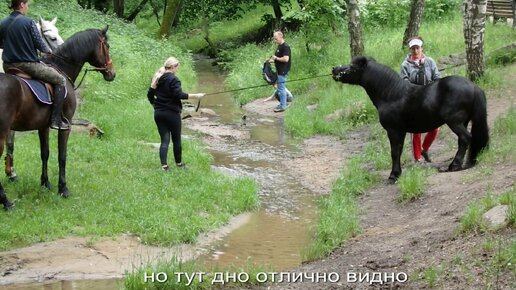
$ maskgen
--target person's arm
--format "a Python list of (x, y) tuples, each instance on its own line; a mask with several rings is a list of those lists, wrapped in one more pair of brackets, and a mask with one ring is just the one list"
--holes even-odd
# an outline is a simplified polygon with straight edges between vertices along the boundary
[(408, 68), (405, 61), (401, 64), (400, 73), (400, 77), (404, 80), (410, 81), (409, 80), (409, 75)]
[(286, 62), (290, 61), (289, 60), (289, 55), (285, 55), (281, 57), (278, 57), (274, 55), (273, 54), (272, 59), (273, 61)]
[(52, 53), (51, 49), (49, 48), (43, 40), (41, 34), (40, 34), (34, 21), (31, 21), (31, 23), (30, 30), (33, 41), (35, 45), (36, 49), (44, 53)]
[(432, 75), (431, 80), (434, 81), (440, 79), (441, 77), (440, 73), (435, 62), (435, 61), (432, 60), (431, 63), (431, 67)]
[(147, 93), (147, 97), (151, 105), (154, 105), (155, 98), (154, 89), (150, 87), (149, 88)]
[(189, 96), (190, 95), (182, 91), (181, 82), (179, 79), (171, 74), (168, 73), (164, 75), (166, 75), (166, 79), (169, 83), (169, 87), (170, 95), (175, 98), (184, 99), (188, 99)]

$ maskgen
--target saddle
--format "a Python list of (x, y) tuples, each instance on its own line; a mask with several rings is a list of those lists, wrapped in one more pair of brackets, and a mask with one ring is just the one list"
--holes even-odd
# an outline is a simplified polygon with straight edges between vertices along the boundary
[(18, 68), (8, 68), (6, 71), (7, 74), (13, 75), (28, 86), (36, 99), (40, 102), (44, 104), (51, 105), (52, 103), (52, 97), (50, 97), (54, 95), (54, 86), (48, 83), (32, 78), (32, 76)]
[[(34, 79), (32, 76), (20, 69), (11, 67), (6, 70), (6, 74), (11, 74), (19, 77), (25, 80), (30, 80), (37, 81), (43, 84), (46, 88), (51, 97), (52, 96), (54, 92), (53, 87), (51, 84), (44, 82), (43, 81)], [(26, 82), (36, 95), (38, 93), (34, 92), (34, 88), (31, 86), (30, 82)]]

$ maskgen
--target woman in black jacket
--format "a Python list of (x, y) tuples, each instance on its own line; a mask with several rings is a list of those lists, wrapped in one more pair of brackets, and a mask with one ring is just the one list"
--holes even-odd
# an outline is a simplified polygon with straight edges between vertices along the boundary
[(181, 135), (181, 123), (182, 99), (194, 98), (199, 99), (205, 95), (204, 93), (190, 94), (183, 92), (181, 86), (181, 81), (177, 78), (176, 74), (179, 67), (179, 61), (174, 57), (170, 57), (165, 61), (164, 66), (157, 71), (152, 79), (147, 95), (149, 102), (154, 106), (154, 117), (161, 140), (161, 144), (159, 153), (162, 169), (166, 171), (169, 169), (167, 158), (169, 142), (172, 136), (174, 158), (177, 167), (184, 167), (182, 160)]

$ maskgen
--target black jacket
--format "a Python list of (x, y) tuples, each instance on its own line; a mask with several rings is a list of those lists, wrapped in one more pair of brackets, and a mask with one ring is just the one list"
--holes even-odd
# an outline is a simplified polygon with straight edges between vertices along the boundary
[(182, 106), (181, 99), (188, 99), (188, 94), (182, 91), (181, 82), (176, 76), (169, 72), (166, 72), (159, 78), (156, 89), (150, 87), (148, 91), (147, 95), (149, 102), (153, 105), (155, 110), (169, 110), (180, 113), (182, 110)]

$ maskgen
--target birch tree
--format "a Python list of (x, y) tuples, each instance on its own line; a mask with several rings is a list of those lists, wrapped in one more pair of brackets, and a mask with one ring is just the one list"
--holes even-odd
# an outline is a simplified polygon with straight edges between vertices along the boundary
[(424, 10), (425, 0), (412, 0), (411, 6), (411, 10), (406, 30), (405, 29), (404, 36), (402, 42), (402, 49), (405, 49), (407, 42), (410, 37), (417, 36), (419, 33), (420, 26)]
[(464, 0), (464, 21), (463, 26), (466, 49), (467, 69), (467, 75), (470, 80), (474, 81), (481, 77), (484, 73), (484, 44), (485, 26), (486, 16), (487, 0)]
[(349, 40), (350, 44), (350, 49), (351, 59), (355, 56), (363, 55), (364, 49), (360, 19), (360, 14), (357, 0), (346, 0), (348, 23)]

